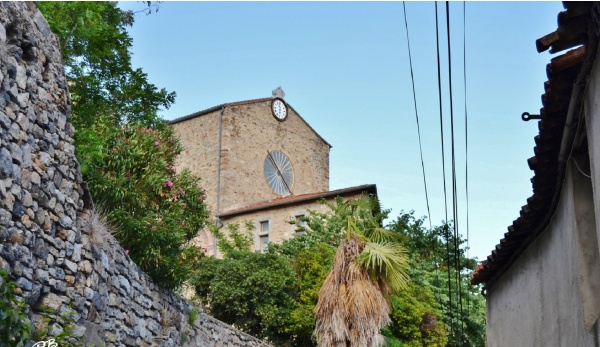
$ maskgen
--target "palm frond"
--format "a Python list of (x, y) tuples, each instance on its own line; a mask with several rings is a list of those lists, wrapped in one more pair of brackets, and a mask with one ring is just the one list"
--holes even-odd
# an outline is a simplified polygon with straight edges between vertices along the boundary
[(407, 273), (409, 264), (404, 249), (400, 244), (388, 242), (381, 243), (373, 242), (366, 242), (362, 252), (357, 259), (357, 263), (385, 281), (393, 292), (397, 292), (405, 286), (409, 280)]
[(400, 243), (400, 236), (399, 234), (381, 227), (376, 226), (368, 230), (363, 231), (365, 237), (369, 240), (376, 243), (382, 243), (389, 242)]

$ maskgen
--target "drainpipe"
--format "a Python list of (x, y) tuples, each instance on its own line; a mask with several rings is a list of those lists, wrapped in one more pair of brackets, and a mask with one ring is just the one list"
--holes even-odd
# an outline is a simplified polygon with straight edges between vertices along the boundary
[[(218, 216), (220, 212), (220, 204), (221, 172), (221, 161), (222, 155), (221, 157), (222, 149), (222, 123), (225, 106), (223, 104), (219, 117), (219, 124), (218, 147), (218, 153), (217, 166), (218, 164), (217, 173), (217, 196), (215, 217), (215, 225), (218, 229), (222, 226)], [(217, 254), (217, 240), (213, 235), (213, 254), (216, 258)]]

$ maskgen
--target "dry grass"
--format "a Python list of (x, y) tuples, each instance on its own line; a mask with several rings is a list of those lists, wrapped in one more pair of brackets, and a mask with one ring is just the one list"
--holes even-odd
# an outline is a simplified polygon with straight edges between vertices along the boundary
[(381, 328), (389, 324), (389, 304), (382, 292), (383, 288), (377, 283), (372, 281), (367, 270), (357, 265), (356, 260), (364, 247), (358, 237), (354, 236), (349, 240), (344, 240), (338, 249), (335, 256), (332, 269), (325, 280), (319, 294), (319, 300), (315, 309), (317, 320), (314, 333), (319, 346), (338, 347), (346, 347), (348, 342), (353, 346), (367, 347), (382, 346), (384, 342), (383, 336), (379, 333)]
[(90, 225), (90, 243), (93, 245), (118, 244), (118, 242), (113, 235), (117, 233), (118, 229), (114, 226), (109, 223), (104, 213), (95, 209), (91, 209), (87, 215), (87, 220)]
[(160, 322), (162, 326), (167, 327), (172, 327), (178, 325), (181, 321), (181, 319), (180, 315), (178, 311), (169, 306), (167, 309), (161, 312), (161, 317)]

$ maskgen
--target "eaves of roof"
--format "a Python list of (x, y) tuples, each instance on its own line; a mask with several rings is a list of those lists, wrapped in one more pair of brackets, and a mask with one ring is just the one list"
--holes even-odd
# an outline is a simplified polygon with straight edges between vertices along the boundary
[(260, 211), (274, 208), (283, 207), (296, 204), (317, 201), (321, 199), (333, 198), (338, 196), (343, 197), (356, 194), (365, 193), (377, 197), (377, 189), (375, 184), (366, 184), (364, 185), (329, 191), (306, 194), (284, 197), (258, 203), (238, 209), (223, 212), (218, 215), (219, 218), (227, 218), (248, 213)]
[(471, 284), (485, 284), (485, 288), (489, 288), (514, 262), (546, 227), (555, 211), (558, 204), (570, 152), (577, 129), (576, 124), (579, 118), (583, 95), (592, 64), (596, 58), (600, 28), (598, 18), (600, 7), (598, 2), (562, 2), (566, 10), (558, 13), (558, 30), (535, 41), (538, 53), (549, 49), (551, 54), (567, 49), (574, 48), (561, 55), (552, 58), (546, 69), (548, 80), (544, 84), (545, 92), (542, 97), (541, 119), (538, 124), (539, 135), (535, 137), (534, 157), (528, 160), (529, 168), (535, 172), (532, 179), (533, 195), (527, 199), (527, 204), (521, 208), (520, 215), (513, 223), (490, 255), (479, 265), (471, 276)]
[[(198, 117), (220, 110), (223, 108), (248, 104), (260, 103), (273, 100), (271, 98), (262, 98), (258, 99), (255, 99), (222, 104), (205, 109), (191, 114), (174, 119), (168, 122), (171, 125), (186, 121)], [(310, 125), (290, 104), (286, 102), (287, 106), (291, 108), (297, 114), (301, 121), (305, 123), (317, 136), (320, 139), (332, 149), (332, 145), (330, 144), (320, 135)]]

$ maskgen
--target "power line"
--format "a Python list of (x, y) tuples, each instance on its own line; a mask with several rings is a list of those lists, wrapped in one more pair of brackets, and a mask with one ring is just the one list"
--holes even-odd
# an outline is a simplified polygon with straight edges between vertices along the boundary
[(436, 36), (437, 58), (438, 80), (439, 115), (440, 117), (440, 134), (441, 138), (442, 160), (443, 181), (444, 195), (445, 217), (444, 233), (446, 244), (446, 253), (447, 273), (448, 287), (449, 309), (451, 334), (454, 334), (454, 323), (452, 299), (451, 270), (450, 255), (450, 243), (448, 225), (448, 216), (447, 193), (446, 183), (445, 160), (445, 155), (443, 121), (442, 91), (441, 80), (440, 46), (439, 39), (439, 24), (437, 2), (434, 3), (436, 24)]
[(458, 303), (460, 308), (460, 321), (461, 323), (457, 330), (458, 330), (459, 336), (458, 340), (462, 340), (462, 324), (463, 318), (462, 295), (461, 286), (459, 256), (459, 246), (458, 241), (459, 237), (458, 230), (458, 197), (456, 173), (455, 141), (454, 132), (453, 98), (452, 87), (452, 71), (451, 48), (450, 21), (450, 13), (449, 2), (446, 0), (446, 16), (447, 34), (448, 54), (449, 88), (451, 135), (451, 152), (452, 174), (453, 211), (453, 215), (454, 221), (453, 225), (454, 229), (454, 256), (457, 284)]
[[(466, 2), (463, 2), (463, 68), (464, 90), (464, 99), (465, 121), (465, 182), (466, 204), (466, 258), (469, 259), (469, 252), (470, 248), (469, 241), (469, 201), (468, 178), (468, 123), (467, 100), (467, 80), (466, 57)], [(470, 302), (468, 294), (467, 297), (467, 316), (471, 315), (470, 314)]]
[(419, 144), (420, 156), (425, 193), (428, 214), (429, 224), (431, 230), (431, 217), (429, 203), (427, 188), (426, 177), (423, 156), (421, 137), (419, 121), (417, 106), (415, 86), (411, 54), (409, 37), (408, 30), (407, 19), (405, 6), (405, 2), (403, 0), (403, 10), (407, 41), (409, 60), (411, 78), (414, 104)]

